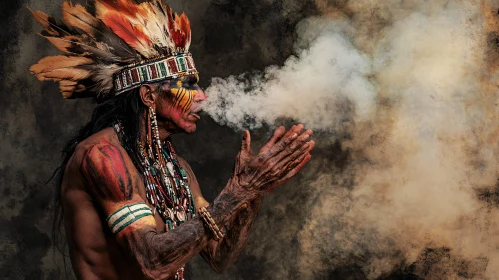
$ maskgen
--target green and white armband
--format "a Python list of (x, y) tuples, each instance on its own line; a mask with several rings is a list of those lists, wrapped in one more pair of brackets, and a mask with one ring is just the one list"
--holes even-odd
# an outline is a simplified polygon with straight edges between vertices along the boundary
[(142, 218), (149, 216), (153, 216), (151, 209), (147, 205), (147, 204), (142, 202), (138, 203), (127, 205), (119, 209), (108, 216), (106, 220), (111, 230), (115, 234), (117, 234), (130, 225), (136, 221)]

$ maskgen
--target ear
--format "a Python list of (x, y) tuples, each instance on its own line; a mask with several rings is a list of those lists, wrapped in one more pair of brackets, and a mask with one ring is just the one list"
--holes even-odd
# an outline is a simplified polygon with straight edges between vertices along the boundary
[(142, 84), (140, 88), (140, 97), (144, 105), (148, 107), (153, 107), (154, 109), (156, 105), (157, 95), (156, 93), (155, 95), (156, 89), (153, 85), (146, 84)]

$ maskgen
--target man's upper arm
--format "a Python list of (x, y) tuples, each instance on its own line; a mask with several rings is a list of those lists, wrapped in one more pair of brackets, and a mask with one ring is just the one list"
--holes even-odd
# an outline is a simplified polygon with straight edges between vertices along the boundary
[(126, 237), (127, 233), (141, 228), (148, 227), (155, 228), (155, 221), (150, 208), (146, 205), (144, 200), (138, 195), (138, 188), (143, 183), (141, 178), (125, 150), (121, 147), (112, 144), (104, 140), (99, 143), (84, 148), (82, 151), (81, 163), (79, 168), (86, 186), (89, 192), (96, 200), (103, 210), (106, 220), (112, 232), (118, 235), (118, 237)]

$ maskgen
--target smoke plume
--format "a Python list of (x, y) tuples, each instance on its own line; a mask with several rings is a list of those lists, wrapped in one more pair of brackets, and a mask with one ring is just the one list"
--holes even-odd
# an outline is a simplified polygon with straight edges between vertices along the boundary
[[(499, 274), (499, 239), (497, 183), (499, 149), (497, 144), (499, 121), (497, 117), (495, 33), (490, 33), (498, 26), (491, 1), (449, 1), (389, 0), (385, 1), (353, 0), (335, 1), (315, 0), (323, 15), (301, 21), (297, 28), (296, 55), (291, 57), (282, 65), (269, 67), (262, 72), (214, 79), (207, 91), (208, 101), (205, 110), (217, 122), (239, 129), (276, 125), (283, 119), (291, 119), (319, 132), (318, 149), (324, 153), (332, 153), (331, 143), (340, 142), (340, 150), (350, 155), (342, 169), (326, 160), (311, 165), (306, 171), (307, 186), (312, 194), (304, 207), (308, 217), (299, 234), (299, 273), (304, 280), (325, 274), (327, 270), (352, 265), (358, 266), (365, 278), (374, 279), (385, 276), (397, 269), (410, 269), (411, 274), (429, 279), (496, 279)], [(328, 158), (323, 154), (317, 158)]]

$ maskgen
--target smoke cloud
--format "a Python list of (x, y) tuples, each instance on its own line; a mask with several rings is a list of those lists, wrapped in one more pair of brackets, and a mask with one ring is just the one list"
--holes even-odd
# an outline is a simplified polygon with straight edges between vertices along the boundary
[[(373, 108), (375, 99), (375, 88), (366, 77), (370, 74), (371, 68), (370, 62), (367, 56), (355, 49), (349, 39), (343, 35), (333, 22), (326, 21), (314, 23), (303, 22), (299, 30), (299, 45), (308, 48), (298, 47), (298, 55), (289, 58), (282, 67), (272, 66), (266, 69), (264, 73), (250, 77), (246, 75), (232, 76), (227, 79), (214, 78), (211, 85), (206, 91), (209, 97), (205, 110), (216, 120), (221, 123), (240, 128), (246, 127), (258, 129), (263, 123), (274, 124), (278, 118), (292, 118), (306, 123), (308, 127), (316, 129), (334, 130), (343, 115), (340, 107), (350, 99), (356, 106), (358, 117), (366, 117)], [(314, 24), (322, 24), (321, 30), (313, 30)], [(311, 21), (322, 21), (320, 18)], [(318, 32), (313, 34), (308, 32)]]
[(403, 1), (399, 0), (377, 1), (315, 1), (323, 15), (302, 21), (297, 28), (296, 55), (289, 58), (282, 66), (270, 66), (262, 72), (214, 79), (207, 91), (208, 100), (205, 110), (217, 122), (238, 129), (253, 129), (266, 125), (275, 126), (285, 119), (292, 119), (320, 132), (318, 151), (331, 152), (330, 144), (338, 140), (343, 151), (350, 155), (343, 169), (329, 162), (310, 165), (305, 175), (311, 195), (303, 207), (309, 217), (304, 223), (298, 237), (299, 251), (298, 261), (300, 277), (310, 279), (332, 269), (352, 265), (358, 266), (365, 278), (374, 279), (385, 276), (397, 269), (410, 269), (412, 274), (427, 279), (496, 279), (499, 274), (499, 233), (497, 199), (492, 198), (497, 186), (499, 150), (497, 146), (498, 129), (495, 65), (495, 52), (491, 47), (491, 30), (498, 26), (493, 17), (492, 1)]

